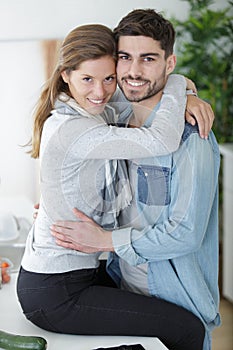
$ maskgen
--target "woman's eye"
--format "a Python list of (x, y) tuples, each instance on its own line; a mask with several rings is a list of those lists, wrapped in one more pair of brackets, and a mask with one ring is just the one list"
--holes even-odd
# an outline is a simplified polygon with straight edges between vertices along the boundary
[(83, 77), (83, 81), (87, 82), (91, 82), (93, 80), (89, 77), (85, 77), (84, 79)]
[(106, 78), (105, 77), (105, 81), (108, 83), (112, 83), (111, 82), (115, 81), (116, 77), (115, 79), (115, 76), (110, 76)]

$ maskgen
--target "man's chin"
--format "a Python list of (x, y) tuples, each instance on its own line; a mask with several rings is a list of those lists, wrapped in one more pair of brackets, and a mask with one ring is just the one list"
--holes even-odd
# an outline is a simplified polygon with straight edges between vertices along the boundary
[(134, 103), (140, 102), (147, 99), (151, 97), (152, 96), (144, 95), (143, 96), (128, 94), (128, 95), (124, 93), (124, 90), (123, 92), (125, 96), (129, 102), (136, 102)]
[(143, 99), (134, 98), (130, 98), (126, 97), (129, 102), (133, 103), (137, 103), (142, 101)]
[(143, 95), (142, 93), (141, 95), (133, 93), (128, 93), (127, 91), (125, 92), (122, 88), (122, 91), (127, 100), (130, 102), (138, 103), (152, 98), (158, 94), (163, 90), (158, 91), (154, 91), (148, 92), (145, 94)]

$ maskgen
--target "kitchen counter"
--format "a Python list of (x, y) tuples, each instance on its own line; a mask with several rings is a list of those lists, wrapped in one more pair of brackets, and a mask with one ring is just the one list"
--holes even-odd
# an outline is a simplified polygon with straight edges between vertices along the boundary
[(146, 350), (164, 350), (168, 349), (156, 338), (140, 337), (95, 336), (83, 336), (59, 334), (45, 331), (32, 324), (24, 317), (17, 299), (15, 287), (16, 281), (17, 273), (12, 273), (11, 277), (11, 281), (7, 284), (2, 285), (2, 289), (0, 289), (0, 329), (3, 331), (15, 334), (37, 336), (42, 336), (48, 341), (48, 350), (62, 350), (66, 349), (73, 350), (91, 350), (100, 347), (111, 347), (124, 344), (135, 344), (139, 343), (143, 345)]

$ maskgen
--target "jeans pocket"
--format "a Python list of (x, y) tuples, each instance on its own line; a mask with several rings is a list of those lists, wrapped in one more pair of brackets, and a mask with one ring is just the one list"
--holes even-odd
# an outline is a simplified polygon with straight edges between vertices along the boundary
[(164, 206), (170, 204), (170, 192), (169, 187), (170, 169), (165, 167), (156, 166), (148, 165), (140, 165), (137, 170), (138, 180), (138, 201), (149, 206)]

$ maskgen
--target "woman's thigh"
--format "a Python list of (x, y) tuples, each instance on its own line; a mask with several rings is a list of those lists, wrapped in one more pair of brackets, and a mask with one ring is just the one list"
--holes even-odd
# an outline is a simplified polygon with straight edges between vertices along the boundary
[[(56, 332), (76, 334), (103, 335), (121, 335), (158, 337), (169, 349), (180, 349), (194, 350), (202, 349), (202, 345), (204, 334), (204, 329), (199, 319), (188, 311), (178, 306), (155, 297), (148, 297), (114, 288), (96, 284), (97, 277), (94, 271), (82, 270), (81, 271), (65, 274), (60, 274), (55, 278), (48, 276), (41, 280), (41, 274), (28, 274), (21, 271), (23, 277), (19, 277), (18, 286), (18, 291), (19, 299), (24, 310), (26, 317), (39, 327)], [(35, 279), (33, 282), (31, 277), (29, 282), (29, 275)], [(28, 282), (24, 281), (26, 275)]]

